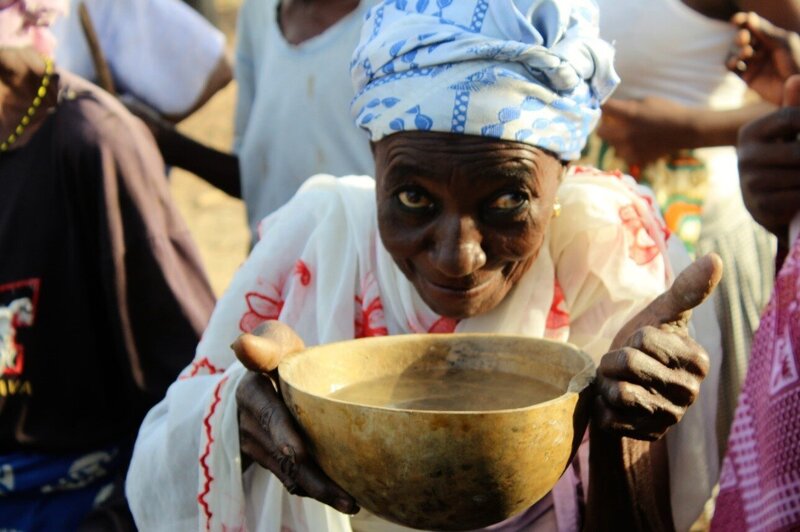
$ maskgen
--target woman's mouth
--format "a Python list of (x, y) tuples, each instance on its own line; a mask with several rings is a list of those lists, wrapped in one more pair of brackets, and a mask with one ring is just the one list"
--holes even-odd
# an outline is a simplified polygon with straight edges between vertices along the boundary
[(492, 285), (493, 276), (477, 283), (473, 282), (460, 282), (454, 279), (452, 282), (433, 281), (427, 278), (422, 277), (423, 282), (434, 292), (448, 297), (465, 298), (471, 298), (476, 297)]

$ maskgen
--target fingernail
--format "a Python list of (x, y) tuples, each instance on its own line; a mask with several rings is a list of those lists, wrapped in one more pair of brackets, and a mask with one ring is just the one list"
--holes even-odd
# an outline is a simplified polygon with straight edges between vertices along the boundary
[(350, 514), (354, 514), (358, 512), (359, 508), (357, 504), (352, 500), (345, 498), (341, 498), (337, 500), (336, 506), (339, 511), (343, 513)]
[(231, 349), (235, 352), (240, 346), (240, 337), (237, 337), (230, 346)]

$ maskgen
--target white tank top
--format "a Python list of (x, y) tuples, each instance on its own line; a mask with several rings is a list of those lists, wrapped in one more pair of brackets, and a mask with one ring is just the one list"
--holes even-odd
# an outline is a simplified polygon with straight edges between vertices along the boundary
[(732, 25), (701, 15), (678, 0), (597, 0), (600, 7), (600, 32), (602, 37), (616, 46), (615, 64), (623, 82), (613, 97), (620, 98), (642, 98), (646, 96), (661, 96), (689, 106), (708, 106), (715, 109), (735, 108), (742, 105), (746, 87), (737, 77), (726, 70), (724, 64), (736, 30)]
[[(597, 0), (600, 10), (600, 33), (602, 38), (614, 44), (616, 51), (615, 66), (623, 82), (612, 97), (626, 99), (641, 99), (647, 96), (663, 97), (688, 106), (703, 107), (721, 110), (742, 107), (747, 86), (737, 77), (726, 70), (724, 64), (736, 30), (729, 23), (709, 18), (695, 11), (678, 0)], [(695, 154), (705, 160), (709, 169), (710, 191), (705, 203), (707, 211), (718, 201), (740, 198), (735, 149), (730, 147), (697, 149)]]

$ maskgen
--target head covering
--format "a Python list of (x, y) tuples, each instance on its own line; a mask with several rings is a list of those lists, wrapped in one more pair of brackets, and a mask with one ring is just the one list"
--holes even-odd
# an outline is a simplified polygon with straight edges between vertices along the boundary
[(600, 116), (600, 106), (620, 81), (613, 68), (613, 48), (598, 37), (598, 11), (594, 0), (385, 0), (369, 11), (350, 69), (357, 94), (351, 108), (358, 125), (370, 132), (373, 142), (398, 131), (416, 130), (460, 133), (520, 141), (553, 151), (563, 160), (576, 159)]
[(0, 48), (7, 47), (19, 48), (32, 46), (40, 53), (48, 56), (52, 55), (55, 40), (49, 29), (56, 17), (65, 13), (68, 5), (68, 0), (0, 0)]

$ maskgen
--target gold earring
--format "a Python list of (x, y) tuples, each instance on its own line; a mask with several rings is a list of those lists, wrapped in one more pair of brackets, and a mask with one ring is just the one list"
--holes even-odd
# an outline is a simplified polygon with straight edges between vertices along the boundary
[(553, 205), (552, 216), (554, 218), (558, 218), (561, 214), (562, 207), (557, 196)]

